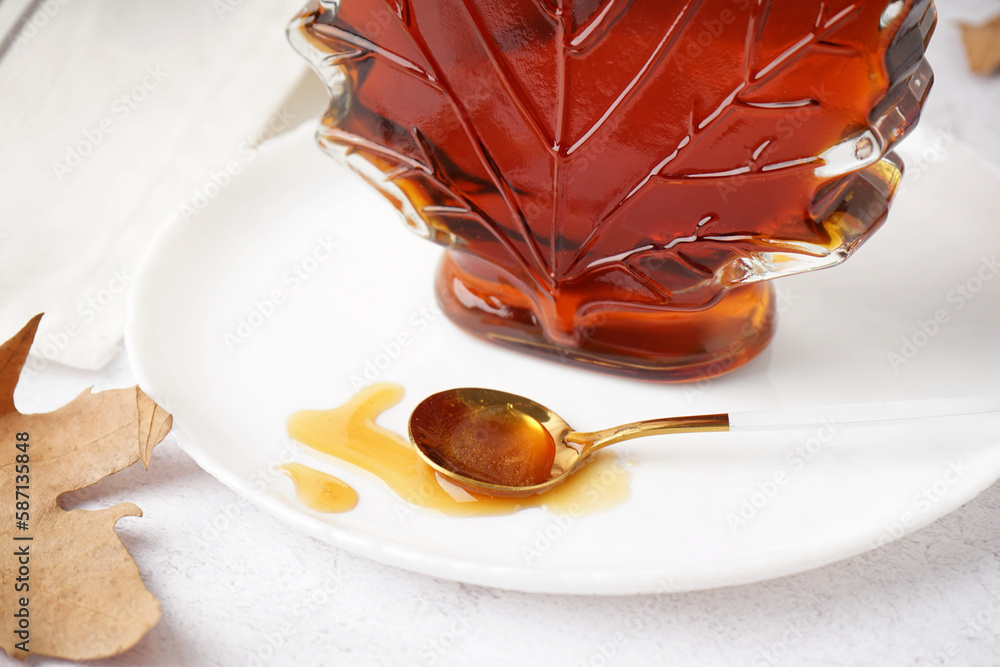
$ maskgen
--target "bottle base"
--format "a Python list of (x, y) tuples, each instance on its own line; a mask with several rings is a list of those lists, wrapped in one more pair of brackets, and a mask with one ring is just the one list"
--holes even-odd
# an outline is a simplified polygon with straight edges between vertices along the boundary
[(545, 325), (544, 316), (524, 292), (516, 288), (517, 281), (498, 268), (467, 255), (447, 250), (437, 271), (436, 292), (441, 309), (459, 328), (481, 339), (533, 355), (581, 367), (658, 382), (696, 382), (723, 375), (741, 367), (761, 353), (775, 334), (776, 314), (773, 288), (767, 282), (735, 287), (712, 307), (699, 310), (639, 310), (626, 304), (606, 306), (577, 319), (555, 337)]

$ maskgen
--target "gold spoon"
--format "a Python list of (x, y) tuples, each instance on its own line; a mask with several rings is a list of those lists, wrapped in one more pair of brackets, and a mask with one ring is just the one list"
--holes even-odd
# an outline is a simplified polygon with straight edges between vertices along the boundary
[(438, 393), (423, 400), (412, 412), (409, 422), (409, 437), (420, 457), (447, 480), (471, 491), (499, 497), (520, 497), (542, 493), (565, 481), (584, 461), (603, 448), (635, 438), (676, 433), (739, 431), (863, 424), (998, 412), (1000, 408), (997, 398), (955, 399), (868, 404), (838, 407), (676, 417), (637, 422), (595, 432), (575, 431), (553, 411), (527, 398), (495, 390), (463, 387)]
[(582, 463), (600, 449), (629, 439), (651, 435), (684, 432), (729, 431), (729, 422), (726, 414), (675, 418), (635, 423), (592, 433), (574, 431), (564, 420), (551, 410), (529, 399), (496, 390), (467, 388), (451, 390), (432, 395), (418, 405), (409, 419), (409, 436), (419, 455), (440, 474), (463, 488), (496, 496), (516, 497), (542, 493), (561, 483)]

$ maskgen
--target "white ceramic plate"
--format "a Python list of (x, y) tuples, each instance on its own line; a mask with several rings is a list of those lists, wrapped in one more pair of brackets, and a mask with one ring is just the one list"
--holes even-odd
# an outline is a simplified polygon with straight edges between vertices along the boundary
[[(967, 150), (929, 135), (910, 139), (911, 175), (888, 226), (843, 267), (779, 282), (783, 318), (770, 352), (728, 377), (684, 386), (657, 385), (574, 369), (487, 346), (457, 331), (434, 307), (430, 283), (440, 249), (406, 232), (393, 210), (360, 181), (320, 153), (307, 128), (272, 144), (196, 216), (174, 221), (161, 232), (134, 281), (125, 343), (142, 387), (174, 413), (176, 438), (202, 467), (239, 493), (306, 532), (364, 556), (434, 576), (518, 590), (604, 594), (687, 590), (757, 581), (814, 568), (868, 550), (927, 524), (972, 498), (1000, 477), (1000, 417), (926, 420), (918, 424), (816, 431), (674, 436), (623, 444), (618, 450), (631, 466), (631, 498), (612, 510), (566, 522), (538, 508), (504, 518), (454, 519), (410, 509), (379, 482), (311, 456), (289, 442), (283, 425), (292, 411), (339, 406), (355, 392), (354, 378), (398, 382), (409, 390), (405, 402), (386, 413), (381, 423), (403, 434), (408, 413), (423, 396), (454, 386), (486, 386), (534, 397), (584, 430), (666, 415), (974, 395), (996, 395), (1000, 368), (1000, 277), (994, 253), (1000, 246), (1000, 179)], [(313, 513), (296, 502), (291, 482), (271, 469), (275, 463), (292, 458), (336, 474), (358, 488), (362, 500), (356, 510), (339, 516)]]

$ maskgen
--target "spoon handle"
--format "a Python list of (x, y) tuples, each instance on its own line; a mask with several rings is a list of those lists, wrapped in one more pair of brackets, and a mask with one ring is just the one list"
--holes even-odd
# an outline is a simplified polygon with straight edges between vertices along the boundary
[(669, 418), (636, 422), (596, 432), (570, 432), (565, 437), (566, 442), (582, 446), (580, 450), (581, 458), (590, 453), (621, 442), (637, 438), (658, 435), (681, 433), (716, 432), (731, 430), (728, 414), (714, 414)]
[(1000, 413), (1000, 397), (976, 397), (974, 398), (940, 399), (872, 403), (812, 408), (800, 408), (769, 411), (734, 413), (729, 415), (731, 430), (736, 431), (753, 431), (818, 427), (833, 425), (857, 425), (913, 421), (937, 418), (996, 413)]
[(596, 432), (569, 432), (565, 441), (581, 446), (581, 453), (590, 453), (621, 442), (646, 436), (681, 433), (732, 431), (755, 431), (810, 428), (838, 425), (868, 425), (893, 422), (906, 422), (938, 418), (977, 415), (1000, 414), (1000, 397), (976, 397), (976, 398), (942, 399), (873, 403), (823, 407), (676, 417), (632, 423)]

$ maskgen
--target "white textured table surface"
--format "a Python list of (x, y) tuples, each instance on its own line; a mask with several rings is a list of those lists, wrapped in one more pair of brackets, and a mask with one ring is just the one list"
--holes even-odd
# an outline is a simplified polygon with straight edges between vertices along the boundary
[[(1000, 658), (1000, 485), (922, 531), (876, 551), (811, 572), (755, 585), (685, 594), (635, 597), (544, 597), (479, 588), (431, 579), (358, 558), (296, 532), (239, 498), (197, 467), (169, 438), (156, 450), (149, 472), (137, 465), (69, 497), (69, 507), (99, 508), (131, 500), (144, 510), (144, 517), (120, 520), (117, 531), (138, 564), (147, 587), (163, 604), (163, 619), (133, 651), (100, 665), (437, 665), (486, 664), (567, 665), (952, 665), (996, 666)], [(979, 80), (966, 73), (954, 17), (978, 18), (1000, 9), (997, 0), (941, 1), (939, 31), (931, 54), (939, 80), (925, 118), (935, 126), (948, 128), (1000, 166), (1000, 79)], [(16, 397), (21, 411), (53, 410), (93, 383), (100, 390), (134, 383), (123, 352), (103, 372), (80, 372), (52, 364), (21, 383)]]

